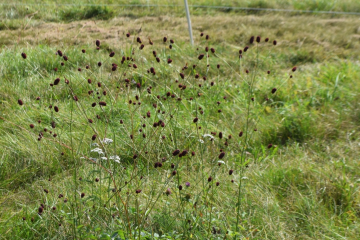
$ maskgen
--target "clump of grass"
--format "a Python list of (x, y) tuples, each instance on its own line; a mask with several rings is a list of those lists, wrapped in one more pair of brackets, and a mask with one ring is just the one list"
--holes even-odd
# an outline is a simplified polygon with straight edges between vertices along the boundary
[(103, 20), (107, 20), (113, 18), (114, 16), (114, 12), (110, 7), (106, 6), (89, 6), (87, 7), (75, 8), (71, 8), (65, 9), (60, 12), (60, 19), (65, 21), (84, 20), (92, 18), (97, 19)]

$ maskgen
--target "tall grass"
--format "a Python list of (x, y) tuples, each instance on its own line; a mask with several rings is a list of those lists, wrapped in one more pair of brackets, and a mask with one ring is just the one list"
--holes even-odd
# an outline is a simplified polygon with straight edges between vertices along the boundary
[[(127, 238), (140, 238), (146, 235), (153, 236), (160, 233), (163, 227), (154, 217), (156, 212), (163, 211), (163, 216), (176, 220), (170, 224), (164, 234), (178, 235), (188, 239), (191, 235), (209, 238), (213, 234), (225, 236), (232, 230), (231, 236), (238, 237), (248, 235), (240, 229), (243, 210), (243, 202), (246, 198), (243, 184), (245, 168), (253, 159), (247, 155), (249, 147), (255, 152), (260, 145), (254, 145), (254, 137), (258, 132), (259, 111), (276, 95), (277, 88), (259, 91), (268, 93), (267, 99), (259, 99), (255, 89), (261, 71), (272, 79), (271, 71), (259, 68), (263, 60), (261, 53), (271, 51), (276, 42), (251, 37), (249, 45), (240, 51), (237, 58), (228, 60), (209, 43), (210, 37), (203, 34), (199, 47), (188, 56), (172, 39), (165, 37), (154, 45), (150, 39), (145, 43), (141, 38), (128, 34), (127, 44), (116, 51), (102, 50), (101, 42), (97, 39), (96, 46), (81, 49), (49, 51), (42, 53), (22, 53), (23, 60), (18, 61), (19, 73), (40, 76), (39, 82), (26, 83), (37, 89), (38, 96), (18, 96), (18, 106), (13, 114), (28, 116), (16, 123), (7, 118), (1, 118), (20, 130), (30, 139), (36, 140), (37, 155), (51, 155), (54, 167), (60, 168), (63, 163), (68, 162), (65, 168), (73, 171), (73, 178), (66, 181), (65, 193), (47, 184), (39, 189), (43, 191), (43, 203), (36, 209), (26, 209), (24, 219), (31, 219), (32, 224), (38, 224), (37, 231), (50, 236), (54, 233), (49, 229), (61, 227), (67, 236), (86, 239), (96, 235), (91, 228), (95, 223), (111, 222), (108, 232), (120, 231)], [(222, 77), (225, 71), (235, 72), (236, 83), (246, 94), (230, 93), (224, 95), (229, 87)], [(236, 195), (219, 214), (215, 209), (219, 207), (218, 199), (223, 195)], [(79, 168), (87, 163), (94, 164), (87, 172), (79, 173)], [(30, 226), (17, 233), (23, 238), (32, 231)], [(273, 146), (270, 142), (261, 156), (266, 158)], [(59, 149), (54, 152), (45, 152), (48, 145)], [(237, 115), (236, 125), (231, 124), (233, 116), (230, 112)], [(45, 174), (53, 175), (50, 169), (44, 168)], [(43, 68), (36, 66), (42, 61), (47, 64)], [(29, 116), (31, 107), (39, 109)], [(227, 110), (234, 103), (237, 109)], [(294, 66), (288, 77), (293, 78)], [(214, 218), (215, 214), (221, 219), (218, 223)], [(171, 204), (162, 210), (169, 200)], [(45, 69), (48, 77), (41, 73)], [(246, 59), (255, 58), (253, 62)]]

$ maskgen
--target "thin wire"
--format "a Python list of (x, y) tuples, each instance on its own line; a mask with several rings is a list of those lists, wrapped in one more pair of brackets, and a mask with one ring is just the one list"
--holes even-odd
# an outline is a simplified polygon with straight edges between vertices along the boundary
[[(321, 11), (305, 10), (283, 9), (261, 8), (238, 7), (224, 6), (217, 6), (195, 5), (189, 5), (189, 7), (194, 8), (201, 8), (218, 9), (233, 10), (254, 11), (258, 11), (281, 12), (301, 13), (324, 14), (335, 14), (340, 15), (338, 14), (347, 15), (360, 15), (360, 12), (351, 12), (329, 11)], [(38, 5), (41, 6), (97, 6), (101, 6), (124, 7), (183, 7), (183, 5), (177, 4), (170, 5), (154, 4), (149, 4), (145, 5), (139, 4), (79, 4), (63, 3), (59, 4), (55, 3), (54, 4), (32, 3), (0, 3), (0, 5), (9, 6), (15, 5), (24, 6)]]

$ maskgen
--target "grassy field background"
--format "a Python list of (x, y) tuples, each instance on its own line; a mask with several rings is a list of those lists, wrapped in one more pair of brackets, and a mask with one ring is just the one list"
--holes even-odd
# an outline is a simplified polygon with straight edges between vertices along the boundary
[[(281, 13), (195, 8), (191, 8), (195, 47), (190, 46), (182, 1), (117, 1), (116, 4), (177, 4), (177, 7), (141, 7), (55, 5), (53, 1), (40, 1), (50, 5), (38, 6), (39, 1), (18, 1), (18, 5), (1, 1), (0, 41), (2, 48), (0, 55), (0, 239), (109, 239), (117, 234), (118, 239), (157, 239), (358, 239), (360, 226), (359, 164), (360, 84), (360, 18), (350, 15)], [(360, 4), (356, 1), (201, 1), (188, 1), (197, 5), (360, 12)], [(100, 167), (87, 158), (98, 158), (90, 139), (95, 131), (97, 142), (106, 154), (120, 156), (120, 163), (105, 160)], [(216, 54), (199, 61), (198, 56), (206, 46), (216, 49)], [(190, 151), (186, 157), (178, 158), (171, 155), (175, 149)], [(262, 36), (258, 47), (249, 44), (250, 36)], [(221, 167), (217, 165), (220, 150), (227, 152)], [(91, 108), (91, 103), (105, 100), (108, 106)], [(55, 53), (59, 48), (70, 58), (66, 62)], [(123, 81), (128, 78), (142, 84), (140, 89)], [(106, 147), (98, 140), (106, 137), (115, 141)], [(158, 119), (167, 123), (164, 128), (151, 127)], [(146, 47), (140, 52), (136, 36), (140, 36)], [(132, 57), (136, 60), (120, 64), (122, 55)], [(63, 1), (64, 4), (96, 3), (92, 1)], [(253, 137), (247, 140), (238, 136), (241, 130)], [(58, 77), (62, 79), (59, 86), (48, 86)], [(250, 46), (240, 62), (238, 52)], [(163, 167), (154, 169), (153, 165), (165, 158)], [(156, 63), (152, 50), (157, 50), (161, 63)], [(171, 162), (176, 165), (177, 175), (172, 177)], [(212, 142), (203, 134), (217, 133)], [(151, 67), (156, 69), (156, 76), (145, 72)], [(114, 1), (97, 1), (96, 4), (115, 4)], [(101, 40), (100, 50), (96, 50), (95, 39)], [(211, 37), (208, 41), (199, 36), (201, 32)], [(110, 71), (113, 62), (118, 64), (117, 71)], [(44, 214), (38, 214), (40, 204), (44, 204)], [(100, 93), (88, 98), (88, 90)], [(187, 72), (184, 81), (179, 76), (179, 72)], [(142, 119), (149, 110), (152, 118)], [(68, 201), (64, 203), (58, 194), (63, 194)], [(137, 108), (129, 100), (142, 103)], [(59, 106), (57, 113), (48, 105)], [(111, 51), (115, 51), (115, 58), (108, 58)], [(185, 84), (188, 88), (181, 90), (178, 84)], [(74, 94), (80, 98), (78, 102), (72, 101)], [(176, 41), (169, 50), (170, 38)], [(28, 55), (26, 59), (20, 58), (23, 51)], [(114, 173), (114, 183), (110, 177), (109, 170)], [(162, 43), (164, 35), (168, 38), (167, 44)], [(69, 85), (64, 84), (64, 78), (71, 80)], [(236, 201), (240, 191), (240, 208)], [(177, 190), (180, 183), (185, 188), (181, 191)], [(174, 61), (170, 65), (165, 62), (170, 58)], [(168, 97), (167, 92), (174, 94), (176, 98)], [(38, 141), (40, 131), (45, 137)], [(137, 69), (127, 65), (137, 63)], [(229, 169), (234, 169), (234, 174), (228, 175)], [(190, 69), (181, 70), (186, 63)], [(249, 91), (249, 82), (255, 82)], [(218, 132), (225, 134), (220, 140)], [(236, 222), (239, 209), (240, 222)], [(199, 124), (192, 120), (199, 117)], [(209, 175), (215, 180), (208, 182)], [(270, 43), (263, 42), (267, 36)], [(96, 66), (100, 60), (103, 67)], [(88, 77), (94, 81), (87, 84)], [(188, 189), (185, 182), (192, 183)], [(24, 105), (17, 104), (20, 98)]]

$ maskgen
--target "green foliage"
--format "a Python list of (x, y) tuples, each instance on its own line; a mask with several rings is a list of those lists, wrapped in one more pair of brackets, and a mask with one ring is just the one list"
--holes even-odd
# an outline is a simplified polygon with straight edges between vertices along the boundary
[[(56, 239), (135, 239), (212, 239), (237, 238), (260, 239), (355, 239), (359, 234), (359, 197), (358, 130), (360, 115), (358, 100), (360, 68), (355, 59), (357, 43), (351, 42), (352, 52), (345, 52), (344, 44), (350, 45), (345, 37), (327, 33), (325, 26), (337, 28), (341, 23), (333, 21), (313, 25), (331, 47), (314, 49), (312, 37), (298, 42), (305, 29), (301, 24), (292, 29), (290, 18), (283, 28), (268, 15), (265, 20), (259, 16), (245, 23), (246, 31), (219, 20), (201, 22), (198, 30), (210, 35), (210, 40), (196, 39), (199, 51), (176, 38), (173, 22), (167, 20), (158, 22), (170, 31), (166, 34), (157, 35), (158, 24), (145, 33), (132, 29), (130, 38), (123, 38), (113, 46), (108, 39), (101, 38), (101, 47), (96, 51), (94, 41), (75, 43), (64, 41), (58, 45), (28, 43), (26, 47), (21, 44), (3, 50), (0, 55), (0, 232), (2, 238), (31, 239), (47, 238)], [(116, 8), (65, 8), (66, 15), (62, 15), (63, 8), (52, 19), (69, 21), (73, 19), (102, 19), (119, 14)], [(253, 44), (239, 61), (238, 50), (246, 46), (251, 35), (261, 35), (262, 40), (258, 48)], [(205, 46), (214, 47), (217, 54), (209, 53), (210, 57), (199, 61), (197, 56), (204, 52)], [(162, 41), (163, 35), (175, 40), (171, 50)], [(254, 6), (277, 6), (278, 2), (257, 1)], [(189, 150), (184, 157), (173, 156), (174, 149)], [(263, 41), (266, 36), (278, 40), (278, 47)], [(146, 44), (149, 32), (156, 35), (153, 46)], [(145, 47), (142, 51), (135, 42), (137, 36), (142, 37)], [(59, 48), (69, 57), (67, 61), (55, 54)], [(327, 9), (324, 3), (317, 1), (317, 9)], [(57, 86), (50, 86), (58, 76), (61, 80)], [(27, 60), (21, 59), (20, 52), (27, 52)], [(152, 50), (156, 51), (161, 63), (155, 60)], [(112, 143), (103, 143), (104, 138), (113, 139)], [(219, 159), (220, 151), (226, 152), (224, 158)], [(40, 203), (44, 205), (43, 213), (39, 214)], [(106, 106), (99, 107), (99, 101), (107, 102)], [(108, 22), (98, 21), (106, 29)], [(115, 51), (115, 57), (109, 58), (110, 51)], [(142, 15), (132, 8), (135, 17)], [(112, 71), (113, 63), (117, 64), (117, 71)], [(18, 99), (23, 99), (24, 105), (18, 105)], [(122, 55), (130, 58), (122, 63)], [(166, 63), (169, 57), (174, 61), (170, 64)], [(157, 74), (149, 72), (153, 66)], [(54, 106), (59, 106), (59, 112), (54, 111)], [(186, 73), (183, 80), (179, 72)], [(223, 4), (220, 0), (211, 4)], [(290, 70), (296, 64), (297, 71)]]
[(91, 6), (87, 7), (71, 8), (61, 11), (60, 15), (60, 19), (65, 21), (84, 20), (94, 18), (94, 19), (105, 20), (111, 19), (114, 15), (113, 9), (112, 11), (110, 7), (104, 6)]

